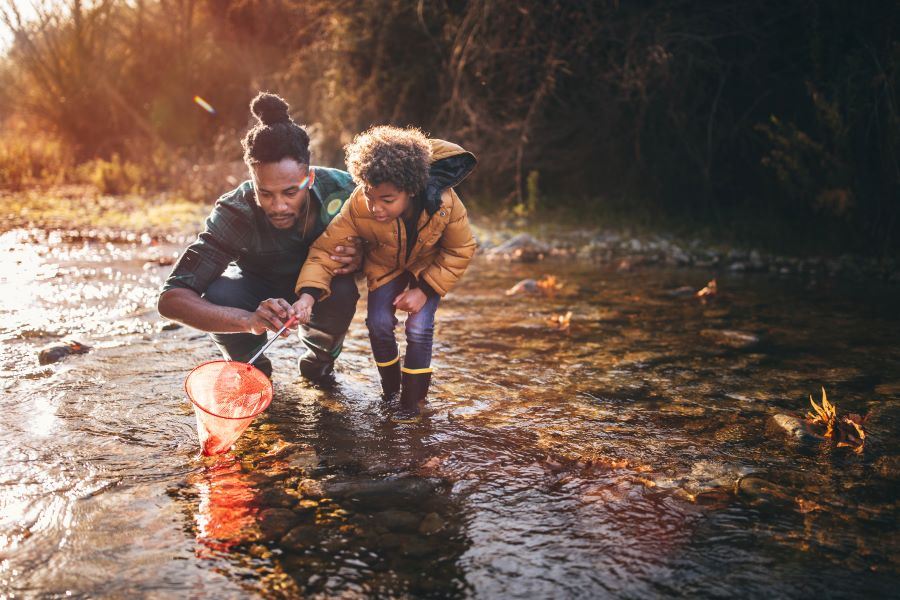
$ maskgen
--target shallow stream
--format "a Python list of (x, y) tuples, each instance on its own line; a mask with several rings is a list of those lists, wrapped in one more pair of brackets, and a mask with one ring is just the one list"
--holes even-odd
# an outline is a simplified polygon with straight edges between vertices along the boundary
[[(808, 597), (889, 596), (900, 586), (900, 289), (794, 277), (720, 273), (718, 297), (704, 302), (678, 288), (700, 289), (715, 271), (654, 266), (628, 268), (560, 257), (528, 264), (476, 259), (463, 281), (438, 309), (434, 384), (428, 416), (419, 424), (395, 424), (381, 401), (360, 305), (338, 367), (338, 384), (333, 390), (318, 390), (297, 380), (297, 338), (273, 346), (275, 400), (228, 454), (213, 459), (199, 456), (193, 412), (181, 386), (189, 369), (217, 354), (208, 338), (191, 329), (162, 330), (155, 309), (156, 290), (170, 268), (153, 262), (178, 251), (178, 243), (126, 238), (112, 241), (15, 230), (0, 236), (0, 597), (330, 597), (335, 596), (525, 598), (672, 597)], [(867, 444), (861, 455), (827, 441), (799, 442), (771, 421), (776, 413), (803, 415), (823, 385), (840, 412), (869, 414)], [(38, 366), (37, 349), (70, 337), (93, 348), (48, 366)], [(563, 287), (550, 293), (505, 294), (517, 281), (553, 273)], [(570, 310), (568, 327), (558, 322)]]

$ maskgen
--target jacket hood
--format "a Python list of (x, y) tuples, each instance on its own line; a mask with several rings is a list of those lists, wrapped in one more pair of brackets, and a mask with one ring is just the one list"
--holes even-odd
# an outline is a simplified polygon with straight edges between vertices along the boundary
[(434, 214), (441, 206), (441, 196), (444, 190), (454, 187), (463, 181), (475, 168), (477, 160), (473, 154), (465, 150), (461, 146), (439, 139), (431, 139), (432, 159), (428, 182), (423, 193), (423, 208), (430, 215)]

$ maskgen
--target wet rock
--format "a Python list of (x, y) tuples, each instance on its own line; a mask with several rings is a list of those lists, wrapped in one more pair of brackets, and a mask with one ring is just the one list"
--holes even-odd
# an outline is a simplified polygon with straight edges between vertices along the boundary
[(320, 481), (309, 479), (302, 479), (297, 486), (297, 489), (301, 496), (313, 500), (319, 500), (325, 497), (325, 491)]
[(284, 548), (295, 551), (304, 550), (319, 543), (320, 535), (319, 528), (314, 525), (299, 525), (289, 530), (281, 539), (279, 545)]
[(880, 477), (896, 481), (900, 479), (900, 456), (883, 456), (875, 461), (874, 466), (875, 470)]
[(444, 528), (445, 524), (442, 518), (436, 513), (432, 512), (425, 517), (420, 524), (418, 530), (421, 535), (431, 535), (440, 531)]
[(158, 325), (158, 331), (162, 332), (167, 331), (171, 331), (181, 329), (183, 326), (179, 323), (171, 321), (164, 321)]
[(319, 502), (315, 500), (304, 499), (299, 501), (293, 508), (293, 511), (297, 514), (303, 516), (309, 515), (315, 513), (319, 506)]
[(759, 343), (760, 338), (752, 333), (733, 330), (704, 329), (700, 331), (701, 336), (705, 337), (717, 344), (737, 349), (741, 349), (749, 347)]
[(90, 347), (75, 341), (70, 341), (59, 344), (55, 344), (44, 348), (39, 351), (38, 360), (40, 365), (46, 365), (56, 363), (70, 355), (77, 354), (84, 354), (90, 351)]
[(749, 476), (739, 479), (735, 485), (735, 492), (738, 496), (750, 501), (750, 503), (756, 506), (771, 504), (784, 504), (793, 503), (795, 500), (794, 494), (788, 489), (756, 476)]
[(409, 512), (398, 510), (387, 510), (374, 514), (374, 521), (393, 531), (415, 531), (420, 523), (421, 517)]
[(692, 296), (696, 293), (693, 287), (687, 286), (683, 286), (681, 287), (666, 291), (666, 294), (673, 297), (685, 297)]
[(543, 259), (550, 252), (551, 248), (549, 245), (536, 239), (528, 234), (522, 233), (492, 249), (487, 254), (491, 257), (499, 257), (522, 262), (532, 262)]
[(790, 415), (782, 414), (777, 414), (772, 417), (772, 422), (791, 437), (803, 441), (814, 441), (824, 439), (812, 432), (806, 422), (799, 418)]
[(285, 490), (278, 487), (272, 487), (263, 490), (258, 494), (256, 500), (259, 505), (266, 507), (289, 508), (293, 507), (297, 502), (297, 498), (286, 492)]
[(439, 485), (436, 480), (421, 478), (396, 478), (392, 479), (366, 480), (336, 483), (326, 485), (325, 490), (330, 497), (339, 498), (356, 498), (362, 500), (371, 501), (391, 502), (399, 496), (408, 500), (422, 500), (435, 493)]
[(272, 557), (272, 552), (265, 545), (259, 544), (254, 544), (247, 550), (251, 557), (266, 559)]
[(525, 279), (518, 282), (504, 293), (508, 296), (525, 293), (530, 294), (537, 293), (539, 288), (538, 289), (537, 281), (533, 279)]
[(260, 512), (258, 516), (259, 527), (265, 540), (277, 540), (283, 536), (297, 524), (298, 518), (293, 511), (283, 508), (268, 508)]

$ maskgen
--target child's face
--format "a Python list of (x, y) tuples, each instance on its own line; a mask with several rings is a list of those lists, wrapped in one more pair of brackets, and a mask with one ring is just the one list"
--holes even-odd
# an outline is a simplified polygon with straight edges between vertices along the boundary
[(393, 183), (385, 182), (375, 186), (365, 183), (365, 191), (367, 206), (377, 222), (388, 222), (404, 216), (410, 208), (410, 194), (397, 188)]

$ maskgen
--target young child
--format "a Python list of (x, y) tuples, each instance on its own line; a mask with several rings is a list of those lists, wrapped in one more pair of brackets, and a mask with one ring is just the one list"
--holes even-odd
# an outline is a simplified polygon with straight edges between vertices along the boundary
[[(385, 397), (390, 398), (400, 391), (400, 408), (404, 416), (416, 416), (423, 405), (430, 385), (434, 319), (439, 301), (462, 276), (476, 249), (464, 206), (452, 187), (460, 183), (475, 167), (475, 157), (458, 146), (441, 140), (429, 140), (418, 129), (378, 126), (358, 135), (345, 149), (348, 169), (358, 186), (340, 212), (311, 248), (295, 287), (299, 300), (292, 306), (300, 323), (309, 318), (314, 303), (328, 297), (333, 271), (342, 265), (330, 259), (335, 247), (355, 236), (365, 240), (364, 270), (369, 289), (367, 323), (374, 357)], [(405, 326), (407, 345), (402, 370), (394, 330), (398, 322), (394, 312), (398, 309), (408, 313)]]

